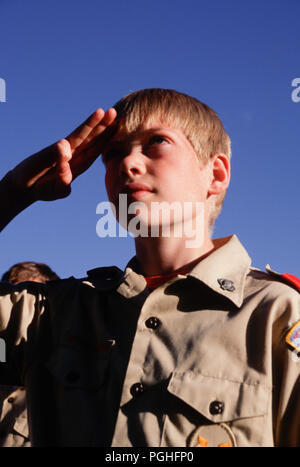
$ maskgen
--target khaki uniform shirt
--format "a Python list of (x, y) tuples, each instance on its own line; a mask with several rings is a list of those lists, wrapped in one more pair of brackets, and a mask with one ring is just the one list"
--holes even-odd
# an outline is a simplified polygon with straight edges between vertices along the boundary
[(0, 292), (0, 335), (6, 342), (8, 359), (19, 372), (27, 388), (28, 407), (33, 445), (96, 446), (176, 446), (300, 446), (300, 360), (285, 340), (288, 332), (300, 318), (300, 295), (294, 288), (281, 282), (271, 275), (250, 267), (250, 258), (236, 236), (215, 241), (216, 249), (185, 275), (180, 275), (149, 293), (144, 277), (137, 270), (135, 260), (130, 261), (124, 273), (117, 268), (103, 268), (89, 272), (87, 280), (68, 279), (46, 284), (29, 283), (15, 286), (1, 284)]
[(0, 447), (29, 447), (30, 445), (28, 425), (27, 421), (26, 398), (26, 393), (24, 388), (17, 388), (13, 389), (10, 387), (1, 386), (0, 389), (0, 401), (2, 408), (0, 411)]

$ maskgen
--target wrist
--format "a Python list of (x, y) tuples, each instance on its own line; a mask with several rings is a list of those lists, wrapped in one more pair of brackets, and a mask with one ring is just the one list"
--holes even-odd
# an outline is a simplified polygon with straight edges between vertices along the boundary
[(35, 201), (32, 195), (32, 190), (28, 189), (21, 189), (15, 181), (14, 173), (13, 169), (6, 174), (0, 182), (0, 195), (2, 202), (6, 200), (10, 205), (16, 207), (20, 206), (21, 209), (27, 207)]
[(0, 182), (0, 231), (2, 231), (8, 223), (22, 211), (35, 201), (29, 196), (29, 191), (27, 194), (16, 186), (13, 180), (13, 175), (12, 171), (9, 171)]

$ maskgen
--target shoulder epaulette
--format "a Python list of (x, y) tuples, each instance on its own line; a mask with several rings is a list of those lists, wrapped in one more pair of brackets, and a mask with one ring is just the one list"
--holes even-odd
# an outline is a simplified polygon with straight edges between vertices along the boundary
[(269, 265), (266, 265), (266, 271), (270, 274), (275, 277), (279, 280), (293, 286), (294, 288), (300, 292), (300, 278), (297, 277), (297, 276), (287, 273), (280, 274), (272, 270)]

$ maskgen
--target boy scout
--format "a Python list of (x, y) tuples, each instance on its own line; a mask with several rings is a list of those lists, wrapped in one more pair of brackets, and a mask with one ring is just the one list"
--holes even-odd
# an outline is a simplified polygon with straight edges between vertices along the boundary
[[(26, 404), (26, 395), (24, 387), (8, 386), (0, 386), (0, 447), (29, 447), (30, 445)], [(26, 281), (45, 282), (48, 280), (56, 280), (60, 278), (56, 274), (47, 264), (32, 262), (21, 262), (10, 267), (3, 275), (1, 280), (16, 284)]]
[[(188, 248), (186, 231), (180, 236), (139, 236), (135, 237), (136, 255), (128, 264), (124, 272), (115, 267), (94, 269), (82, 280), (72, 278), (46, 284), (1, 285), (0, 312), (1, 335), (7, 346), (7, 359), (27, 386), (33, 445), (100, 446), (187, 446), (196, 447), (271, 446), (298, 446), (300, 442), (299, 368), (300, 298), (296, 288), (274, 272), (266, 273), (252, 267), (250, 258), (236, 236), (211, 240), (211, 227), (220, 210), (230, 178), (230, 141), (219, 119), (210, 108), (189, 96), (169, 90), (151, 89), (130, 94), (106, 112), (99, 110), (67, 138), (24, 161), (3, 178), (0, 187), (2, 197), (1, 218), (3, 227), (20, 211), (38, 199), (50, 200), (69, 195), (71, 179), (82, 173), (102, 152), (106, 171), (106, 183), (109, 200), (117, 206), (120, 194), (126, 194), (128, 204), (138, 201), (148, 208), (155, 202), (201, 203), (204, 208), (202, 243)], [(141, 222), (148, 224), (141, 213)]]

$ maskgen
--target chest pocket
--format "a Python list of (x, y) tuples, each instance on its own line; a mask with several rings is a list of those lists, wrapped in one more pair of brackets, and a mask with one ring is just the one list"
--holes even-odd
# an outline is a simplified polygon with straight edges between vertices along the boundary
[(50, 358), (46, 365), (54, 377), (56, 381), (67, 389), (85, 389), (96, 390), (105, 384), (108, 376), (109, 365), (112, 348), (115, 344), (115, 340), (106, 340), (95, 345), (87, 343), (74, 336), (68, 336), (66, 340)]
[[(195, 374), (191, 372), (179, 373), (174, 372), (168, 386), (168, 392), (175, 396), (193, 409), (193, 413), (199, 416), (187, 417), (183, 410), (181, 414), (167, 415), (165, 423), (163, 444), (169, 445), (188, 446), (260, 446), (265, 438), (266, 418), (271, 390), (266, 386), (260, 383), (250, 383), (235, 381), (229, 379), (214, 377), (202, 374)], [(187, 409), (187, 414), (192, 412)]]

